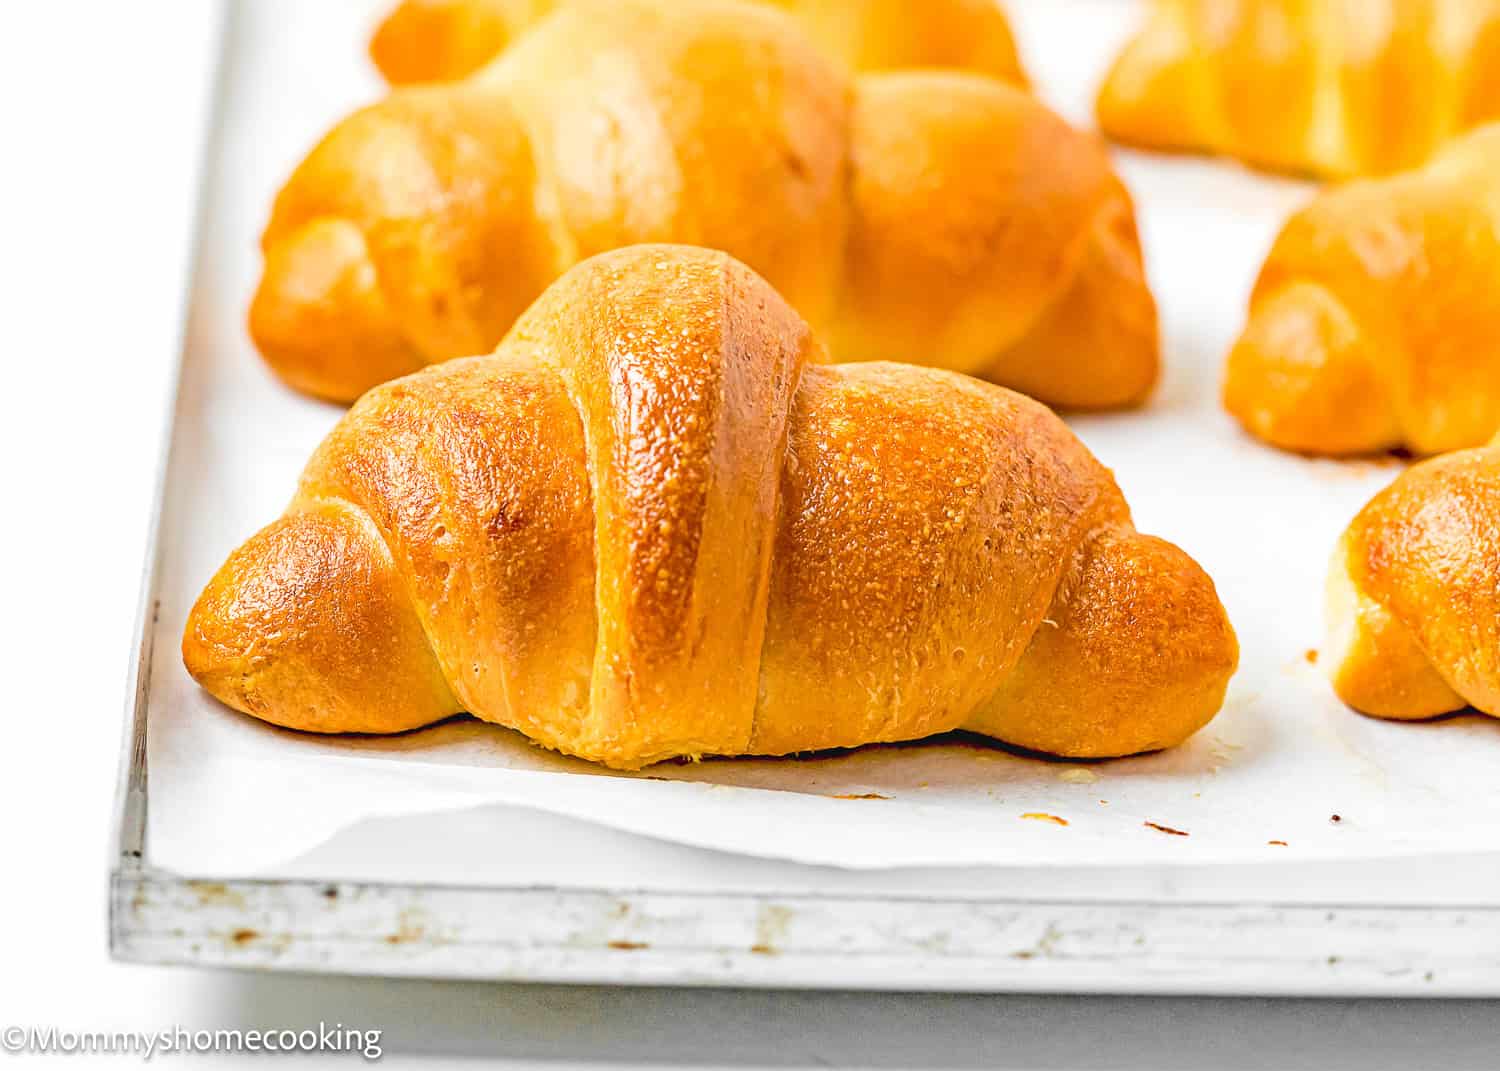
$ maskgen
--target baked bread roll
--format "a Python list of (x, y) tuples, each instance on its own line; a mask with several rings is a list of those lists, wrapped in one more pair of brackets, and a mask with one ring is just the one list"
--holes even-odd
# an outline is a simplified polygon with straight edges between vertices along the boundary
[(1425, 169), (1388, 179), (1363, 181), (1324, 193), (1291, 219), (1275, 243), (1253, 291), (1248, 325), (1229, 356), (1224, 394), (1226, 407), (1254, 434), (1278, 447), (1314, 454), (1341, 455), (1405, 448), (1421, 455), (1481, 445), (1500, 429), (1500, 124), (1491, 124), (1451, 144)]
[(1261, 168), (1329, 176), (1382, 175), (1423, 164), (1446, 139), (1500, 114), (1500, 0), (1155, 0), (1145, 26), (1118, 58), (1101, 89), (1096, 110), (1102, 127), (1111, 137), (1150, 149), (1208, 152), (1234, 156)]
[(1033, 750), (1082, 758), (1120, 755), (1177, 745), (1216, 714), (1237, 661), (1236, 639), (1209, 577), (1178, 547), (1137, 533), (1111, 475), (1046, 407), (1022, 396), (954, 373), (886, 362), (828, 366), (810, 328), (762, 279), (724, 254), (681, 246), (638, 246), (604, 254), (573, 268), (535, 303), (492, 356), (447, 363), (372, 390), (347, 414), (310, 460), (288, 512), (235, 551), (192, 608), (182, 648), (189, 673), (225, 704), (283, 727), (322, 732), (397, 732), (465, 711), (560, 751), (628, 770), (675, 756), (777, 754), (917, 738), (964, 727)]
[(1470, 707), (1500, 716), (1500, 442), (1486, 447), (1453, 453), (1414, 466), (1370, 502), (1348, 527), (1333, 558), (1328, 585), (1328, 665), (1336, 691), (1346, 703), (1367, 714), (1396, 719), (1425, 718)]
[[(799, 20), (808, 36), (829, 56), (854, 71), (924, 68), (952, 68), (985, 74), (1022, 86), (1026, 83), (1008, 21), (994, 0), (767, 0)], [(392, 85), (455, 81), (471, 75), (506, 49), (524, 30), (559, 6), (558, 0), (403, 0), (378, 28), (370, 43), (370, 56), (383, 75)]]
[(673, 240), (725, 250), (763, 274), (812, 322), (839, 359), (908, 358), (993, 379), (1058, 405), (1106, 408), (1139, 402), (1158, 372), (1156, 311), (1143, 271), (1130, 200), (1097, 140), (1074, 131), (1027, 94), (984, 76), (935, 72), (871, 75), (850, 82), (814, 50), (793, 20), (766, 5), (704, 0), (579, 1), (552, 14), (476, 77), (453, 85), (406, 89), (340, 123), (298, 168), (279, 197), (263, 239), (266, 267), (250, 313), (251, 333), (273, 368), (299, 390), (346, 402), (378, 383), (438, 361), (492, 350), (521, 311), (565, 268), (598, 252), (644, 241)]

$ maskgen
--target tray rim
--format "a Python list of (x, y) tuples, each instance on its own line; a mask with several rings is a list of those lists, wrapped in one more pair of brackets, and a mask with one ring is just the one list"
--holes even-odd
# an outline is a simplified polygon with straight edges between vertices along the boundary
[[(129, 962), (355, 974), (538, 982), (979, 992), (1362, 996), (1500, 996), (1500, 903), (1430, 906), (1260, 899), (1233, 903), (1148, 900), (750, 892), (702, 893), (634, 887), (566, 887), (525, 882), (481, 886), (173, 874), (150, 863), (147, 846), (149, 705), (167, 489), (189, 341), (184, 330), (169, 373), (129, 673), (113, 812), (108, 943), (112, 957)], [(186, 324), (205, 252), (203, 240), (232, 55), (233, 0), (215, 3), (210, 101), (200, 138), (189, 269), (178, 298), (178, 322)], [(955, 951), (954, 933), (969, 943)], [(1194, 954), (1209, 943), (1214, 955)]]

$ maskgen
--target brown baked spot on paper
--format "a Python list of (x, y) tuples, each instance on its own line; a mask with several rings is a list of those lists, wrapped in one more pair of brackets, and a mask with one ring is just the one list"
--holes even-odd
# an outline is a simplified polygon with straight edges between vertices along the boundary
[(1188, 832), (1151, 821), (1146, 821), (1142, 824), (1147, 827), (1166, 834), (1177, 836), (1189, 836)]
[(1024, 819), (1049, 822), (1061, 826), (1068, 826), (1069, 822), (1064, 818), (1051, 814), (1043, 812), (1029, 812), (1021, 814), (1021, 818)]

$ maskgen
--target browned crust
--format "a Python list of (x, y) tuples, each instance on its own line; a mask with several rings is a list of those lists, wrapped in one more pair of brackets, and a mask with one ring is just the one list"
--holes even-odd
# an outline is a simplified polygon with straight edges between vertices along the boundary
[[(961, 58), (960, 40), (985, 54), (1005, 24), (988, 0), (946, 0), (936, 5), (879, 0), (804, 0), (801, 22), (768, 5), (715, 0), (575, 0), (542, 19), (489, 66), (459, 82), (405, 88), (341, 121), (308, 155), (281, 190), (263, 240), (265, 267), (251, 310), (249, 331), (272, 368), (296, 389), (348, 402), (378, 383), (428, 364), (491, 350), (521, 312), (561, 271), (593, 254), (645, 241), (675, 241), (724, 250), (762, 274), (821, 334), (840, 360), (901, 359), (977, 374), (1058, 405), (1094, 408), (1137, 404), (1159, 371), (1155, 305), (1145, 278), (1130, 202), (1098, 140), (1074, 130), (1022, 90), (983, 73), (929, 70), (852, 77), (814, 40), (843, 39), (862, 64), (920, 54)], [(424, 26), (463, 4), (423, 3), (401, 8), (400, 25)], [(490, 29), (550, 5), (498, 0)], [(938, 30), (997, 21), (984, 35)]]
[(1471, 706), (1490, 714), (1500, 713), (1500, 449), (1495, 446), (1450, 454), (1412, 468), (1376, 497), (1353, 519), (1334, 557), (1329, 591), (1330, 675), (1345, 702), (1366, 713), (1393, 718), (1425, 718)]
[(1349, 455), (1399, 448), (1426, 455), (1484, 444), (1500, 429), (1500, 126), (1490, 126), (1454, 142), (1427, 168), (1389, 179), (1358, 182), (1323, 193), (1287, 223), (1267, 259), (1252, 296), (1248, 324), (1227, 360), (1224, 404), (1251, 433), (1279, 447), (1312, 454)]
[(1115, 482), (1050, 410), (1022, 396), (953, 373), (885, 362), (828, 366), (808, 327), (762, 279), (724, 254), (683, 246), (638, 246), (598, 256), (570, 271), (527, 312), (493, 356), (444, 364), (375, 389), (347, 414), (310, 461), (288, 514), (241, 547), (205, 590), (187, 622), (183, 652), (190, 673), (227, 704), (276, 724), (323, 731), (394, 731), (465, 710), (569, 753), (628, 769), (680, 755), (790, 752), (923, 737), (963, 727), (1055, 754), (1100, 757), (1174, 745), (1214, 716), (1238, 657), (1234, 635), (1208, 577), (1177, 547), (1136, 533)]

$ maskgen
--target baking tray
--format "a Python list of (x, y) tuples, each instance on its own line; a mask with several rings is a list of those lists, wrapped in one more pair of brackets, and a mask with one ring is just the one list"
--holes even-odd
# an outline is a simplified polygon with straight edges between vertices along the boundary
[[(224, 292), (223, 263), (240, 233), (216, 224), (226, 211), (263, 213), (264, 203), (248, 205), (228, 147), (250, 137), (232, 104), (320, 62), (355, 70), (376, 2), (360, 6), (265, 3), (228, 6), (214, 124), (208, 132), (197, 252), (180, 388), (168, 429), (130, 684), (111, 884), (110, 939), (114, 956), (129, 961), (355, 973), (537, 981), (999, 991), (1468, 996), (1500, 994), (1500, 856), (1457, 854), (1397, 861), (1209, 866), (1005, 867), (858, 873), (695, 850), (520, 809), (493, 808), (484, 818), (487, 836), (501, 829), (512, 874), (503, 881), (466, 881), (461, 855), (434, 850), (428, 881), (380, 881), (337, 844), (269, 874), (177, 873), (153, 863), (148, 835), (152, 660), (158, 630), (181, 628), (160, 615), (162, 570), (178, 561), (185, 544), (184, 503), (194, 492), (194, 466), (181, 447), (183, 425), (206, 418), (189, 373), (220, 351), (223, 332), (241, 330), (239, 318), (221, 315), (247, 295)], [(1120, 0), (1075, 0), (1077, 19), (1118, 18)], [(377, 826), (362, 836), (397, 835)]]

